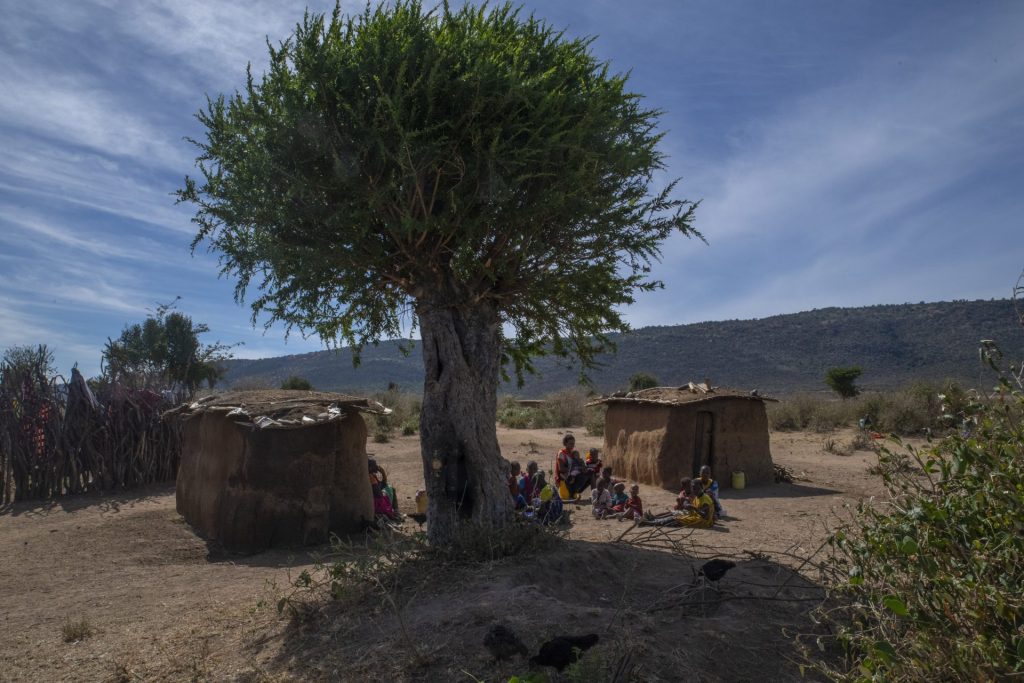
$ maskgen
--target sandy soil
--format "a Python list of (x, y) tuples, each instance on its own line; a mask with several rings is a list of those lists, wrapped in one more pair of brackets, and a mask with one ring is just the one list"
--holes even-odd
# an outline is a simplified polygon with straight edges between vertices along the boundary
[[(666, 537), (690, 556), (651, 549), (666, 539), (644, 539), (645, 532), (626, 522), (594, 520), (585, 507), (574, 512), (568, 542), (534, 557), (509, 558), (468, 567), (447, 567), (397, 593), (395, 606), (370, 594), (331, 604), (303, 621), (279, 617), (274, 601), (300, 570), (311, 567), (311, 549), (276, 550), (249, 557), (228, 557), (199, 538), (175, 512), (173, 487), (154, 488), (119, 496), (70, 497), (45, 505), (20, 504), (0, 514), (1, 681), (206, 680), (503, 680), (528, 668), (523, 661), (495, 665), (479, 645), (487, 628), (499, 618), (516, 628), (531, 649), (554, 633), (601, 632), (603, 641), (586, 658), (609, 669), (627, 651), (635, 680), (692, 680), (786, 680), (799, 678), (790, 633), (810, 629), (805, 612), (816, 594), (813, 576), (795, 578), (791, 568), (819, 547), (848, 504), (881, 492), (880, 481), (867, 470), (877, 460), (871, 451), (844, 456), (825, 453), (821, 433), (776, 433), (772, 435), (773, 459), (795, 471), (801, 481), (722, 492), (728, 517), (714, 529), (672, 533)], [(368, 443), (368, 449), (386, 469), (408, 511), (422, 480), (417, 437), (400, 437), (387, 444)], [(498, 430), (504, 456), (524, 463), (532, 458), (548, 469), (562, 430)], [(695, 586), (693, 569), (704, 557), (735, 556), (741, 565), (721, 582), (721, 593)], [(640, 492), (649, 510), (672, 505), (674, 493), (643, 485)], [(63, 625), (84, 618), (93, 633), (78, 642), (64, 642)], [(600, 444), (576, 429), (580, 448)], [(851, 431), (829, 435), (841, 444), (852, 439)]]

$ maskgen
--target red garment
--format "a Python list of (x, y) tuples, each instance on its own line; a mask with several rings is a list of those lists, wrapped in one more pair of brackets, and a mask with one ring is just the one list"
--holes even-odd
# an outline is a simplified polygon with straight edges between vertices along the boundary
[[(554, 471), (555, 484), (556, 488), (559, 482), (570, 475), (573, 460), (579, 460), (580, 458), (578, 451), (569, 451), (563, 447), (556, 456)], [(564, 478), (562, 471), (564, 468)]]
[(626, 510), (632, 511), (636, 515), (642, 517), (643, 513), (643, 509), (642, 502), (639, 496), (638, 496), (628, 498), (626, 505), (625, 504)]
[(536, 484), (535, 475), (532, 478), (528, 473), (524, 473), (521, 478), (519, 483), (520, 491), (528, 503), (528, 504), (539, 494), (539, 490), (536, 490)]

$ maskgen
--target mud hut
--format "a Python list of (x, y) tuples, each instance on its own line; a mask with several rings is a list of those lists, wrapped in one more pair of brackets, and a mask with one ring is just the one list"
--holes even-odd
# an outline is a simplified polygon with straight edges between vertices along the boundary
[(176, 490), (176, 509), (195, 529), (232, 552), (257, 552), (273, 545), (318, 544), (326, 541), (331, 531), (343, 534), (358, 531), (373, 519), (373, 505), (367, 470), (366, 439), (368, 430), (360, 412), (388, 413), (383, 406), (361, 398), (321, 392), (279, 390), (234, 392), (211, 396), (168, 412), (164, 417), (179, 424), (183, 438)]
[(604, 462), (613, 468), (617, 476), (677, 491), (681, 478), (697, 476), (702, 465), (710, 465), (714, 476), (723, 488), (731, 486), (732, 472), (743, 471), (748, 485), (773, 482), (773, 464), (771, 459), (765, 401), (775, 401), (757, 394), (702, 384), (690, 383), (680, 387), (660, 387), (603, 397), (588, 405), (607, 405), (604, 438)]

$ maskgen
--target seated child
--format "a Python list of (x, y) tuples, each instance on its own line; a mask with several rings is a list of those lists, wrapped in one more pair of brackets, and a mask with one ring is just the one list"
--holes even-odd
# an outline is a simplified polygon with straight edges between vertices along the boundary
[(639, 520), (643, 519), (643, 509), (642, 502), (639, 495), (639, 485), (633, 484), (631, 487), (629, 496), (620, 519), (633, 520)]
[(681, 526), (704, 528), (710, 528), (714, 523), (715, 518), (713, 501), (704, 491), (698, 479), (692, 482), (692, 509), (688, 512), (678, 511), (674, 513), (676, 523)]
[(715, 511), (715, 516), (720, 517), (725, 514), (724, 509), (720, 503), (718, 495), (719, 487), (718, 482), (711, 478), (711, 470), (709, 466), (703, 465), (700, 471), (700, 481), (705, 493), (713, 500)]
[(677, 497), (676, 503), (673, 509), (675, 510), (684, 511), (691, 509), (692, 484), (692, 478), (686, 477), (681, 480), (680, 488), (680, 492)]
[[(613, 471), (610, 465), (602, 468), (600, 476), (597, 481), (603, 480), (607, 489), (610, 491), (618, 480), (613, 477)], [(596, 486), (596, 480), (594, 485)]]
[(392, 516), (397, 516), (399, 513), (397, 499), (397, 495), (394, 487), (389, 484), (385, 470), (378, 466), (378, 472), (381, 490), (383, 494), (387, 497), (392, 509)]
[(390, 499), (385, 489), (386, 476), (382, 470), (372, 458), (368, 461), (369, 471), (369, 479), (373, 500), (375, 517), (391, 520), (395, 519), (399, 517), (395, 511)]
[(592, 493), (593, 516), (597, 519), (604, 519), (611, 511), (611, 496), (607, 488), (607, 484), (603, 479), (599, 479)]
[(538, 472), (536, 476), (536, 486), (537, 496), (534, 500), (534, 518), (541, 523), (547, 525), (556, 524), (561, 520), (563, 512), (563, 505), (561, 499), (552, 486), (546, 483), (544, 472)]
[(597, 479), (600, 475), (602, 468), (602, 462), (600, 458), (600, 452), (598, 448), (592, 448), (587, 451), (585, 462), (586, 467), (591, 473), (592, 477), (592, 481)]
[(531, 504), (536, 495), (537, 491), (536, 483), (538, 474), (538, 465), (536, 461), (528, 461), (526, 472), (520, 477), (518, 483), (518, 493), (523, 496), (527, 505)]
[(611, 510), (617, 513), (622, 513), (628, 500), (628, 496), (625, 491), (625, 482), (618, 482), (614, 484), (611, 497)]
[(526, 506), (526, 497), (520, 493), (520, 477), (521, 467), (518, 461), (512, 461), (509, 466), (508, 484), (509, 490), (514, 502), (514, 510), (523, 510)]

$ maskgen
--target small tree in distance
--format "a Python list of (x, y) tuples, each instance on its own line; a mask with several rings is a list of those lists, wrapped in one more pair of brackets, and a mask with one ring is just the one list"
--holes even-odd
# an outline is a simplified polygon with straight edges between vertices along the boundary
[(463, 522), (490, 529), (505, 525), (513, 515), (495, 429), (499, 378), (532, 371), (531, 358), (547, 353), (577, 358), (585, 370), (610, 343), (607, 334), (629, 329), (620, 312), (641, 292), (661, 286), (648, 276), (662, 241), (674, 233), (697, 235), (691, 224), (695, 203), (673, 197), (674, 182), (651, 193), (651, 181), (665, 169), (656, 127), (658, 115), (589, 51), (590, 39), (572, 39), (510, 6), (423, 9), (421, 2), (397, 0), (350, 18), (307, 14), (292, 36), (271, 52), (267, 74), (249, 78), (243, 93), (212, 99), (198, 117), (207, 130), (198, 160), (203, 181), (187, 178), (178, 199), (195, 204), (199, 230), (193, 247), (204, 241), (221, 254), (222, 272), (237, 276), (236, 298), (241, 300), (250, 284), (260, 289), (252, 312), (320, 336), (327, 344), (352, 346), (355, 359), (364, 343), (402, 336), (409, 324), (421, 334), (425, 376), (420, 435), (429, 508), (428, 535), (432, 543), (451, 543)]
[(284, 390), (304, 390), (309, 391), (313, 390), (313, 386), (307, 379), (293, 375), (284, 380), (281, 384), (280, 388)]
[(659, 382), (657, 378), (650, 374), (641, 372), (631, 376), (629, 380), (629, 391), (636, 391), (649, 388), (653, 388), (659, 386)]
[(862, 375), (862, 368), (859, 366), (852, 366), (848, 367), (839, 367), (828, 369), (824, 382), (844, 400), (855, 397), (860, 394), (860, 390), (855, 384), (856, 380)]

